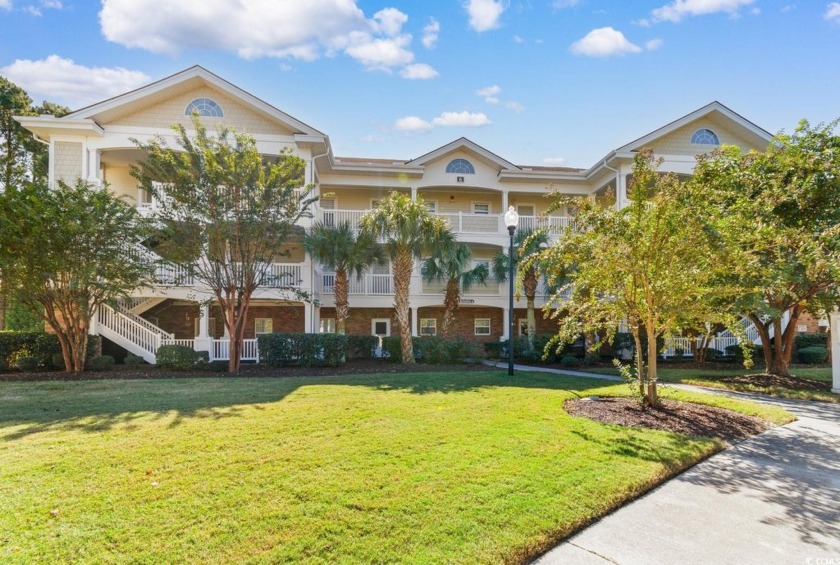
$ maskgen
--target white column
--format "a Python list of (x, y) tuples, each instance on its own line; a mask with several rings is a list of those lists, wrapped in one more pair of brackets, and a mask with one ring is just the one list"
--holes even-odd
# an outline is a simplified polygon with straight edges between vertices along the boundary
[(312, 333), (320, 333), (320, 307), (316, 304), (310, 304), (309, 306), (312, 312)]
[(304, 303), (304, 333), (315, 333), (312, 326), (313, 318), (313, 305), (308, 303)]
[(509, 199), (509, 195), (507, 190), (503, 190), (501, 194), (501, 210), (500, 212), (502, 216), (508, 211), (509, 203), (508, 205)]
[(100, 162), (101, 150), (97, 149), (88, 149), (87, 177), (88, 181), (95, 182), (99, 182), (101, 187), (100, 168)]
[(832, 392), (840, 395), (840, 312), (835, 311), (829, 314), (830, 320), (831, 342), (832, 366)]
[(412, 200), (416, 200), (417, 198), (417, 187), (415, 186), (413, 186), (410, 188), (411, 192), (411, 198)]
[(419, 322), (418, 317), (418, 308), (414, 306), (410, 307), (411, 317), (411, 335), (415, 337), (419, 336), (418, 332)]
[(503, 332), (502, 337), (506, 340), (510, 340), (510, 313), (506, 306), (503, 310)]
[(197, 351), (212, 351), (212, 338), (209, 334), (209, 304), (202, 304), (200, 307), (199, 330), (199, 335), (195, 338), (194, 345), (194, 349)]

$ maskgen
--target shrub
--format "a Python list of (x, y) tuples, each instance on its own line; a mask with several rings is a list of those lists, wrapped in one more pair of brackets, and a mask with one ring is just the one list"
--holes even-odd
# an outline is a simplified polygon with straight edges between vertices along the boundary
[(90, 369), (94, 371), (106, 371), (112, 369), (115, 363), (114, 357), (107, 355), (101, 355), (103, 356), (96, 357), (92, 359), (88, 362)]
[(825, 347), (827, 342), (826, 338), (826, 334), (820, 333), (803, 333), (795, 335), (795, 344), (798, 350), (809, 348), (813, 346), (818, 346)]
[(347, 359), (373, 359), (375, 356), (375, 352), (379, 342), (377, 336), (369, 335), (352, 335), (346, 336), (348, 341), (347, 348)]
[(560, 361), (560, 365), (564, 367), (579, 367), (582, 363), (581, 359), (573, 355), (569, 354), (566, 354), (561, 357)]
[(163, 345), (158, 350), (156, 355), (157, 365), (163, 368), (179, 371), (186, 371), (195, 368), (196, 365), (202, 361), (202, 356), (191, 348), (187, 346), (179, 345)]
[(708, 348), (706, 352), (705, 360), (708, 362), (715, 362), (719, 360), (724, 356), (724, 352), (717, 349), (712, 348)]
[(500, 359), (502, 356), (502, 350), (505, 343), (498, 341), (483, 342), (483, 347), (486, 357), (496, 359)]
[(401, 345), (401, 340), (399, 336), (387, 336), (382, 338), (382, 357), (391, 362), (402, 362)]
[[(744, 361), (744, 357), (742, 347), (740, 344), (736, 344), (725, 347), (726, 355), (729, 357), (740, 363)], [(754, 344), (751, 346), (752, 358), (753, 362), (757, 364), (763, 361), (763, 346)]]
[(260, 335), (258, 339), (258, 344), (261, 360), (268, 365), (274, 367), (280, 367), (295, 364), (306, 367), (313, 366), (324, 366), (335, 367), (343, 363), (347, 349), (348, 340), (346, 335), (328, 333), (320, 334), (306, 334), (302, 333), (288, 334), (273, 333)]
[(229, 367), (229, 362), (224, 360), (215, 360), (206, 364), (205, 369), (209, 371), (216, 372), (226, 372)]
[(123, 361), (125, 365), (131, 367), (135, 367), (140, 365), (145, 362), (142, 357), (131, 354), (127, 354)]
[(587, 352), (584, 357), (583, 362), (586, 365), (591, 365), (597, 363), (600, 359), (600, 355), (595, 352)]
[[(39, 363), (47, 366), (52, 364), (53, 356), (62, 352), (57, 336), (43, 332), (28, 332), (0, 331), (0, 369), (7, 367), (14, 367), (18, 358), (24, 356), (29, 356), (37, 358)], [(101, 351), (101, 340), (99, 336), (88, 336), (88, 358), (97, 356)]]
[(55, 368), (61, 370), (66, 370), (66, 367), (62, 353), (56, 353), (51, 356), (51, 365)]
[(21, 356), (16, 359), (15, 364), (15, 368), (23, 372), (29, 372), (34, 371), (38, 368), (39, 364), (39, 358), (32, 356)]
[(415, 358), (418, 362), (428, 364), (441, 364), (450, 362), (450, 353), (448, 344), (439, 337), (435, 336), (412, 337)]
[(823, 346), (811, 346), (799, 350), (799, 359), (801, 363), (808, 364), (818, 364), (823, 363), (826, 361), (828, 354), (827, 348)]

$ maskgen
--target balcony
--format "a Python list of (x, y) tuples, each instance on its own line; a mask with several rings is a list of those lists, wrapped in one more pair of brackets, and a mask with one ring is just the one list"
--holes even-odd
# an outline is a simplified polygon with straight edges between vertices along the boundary
[[(433, 214), (443, 219), (454, 233), (459, 234), (488, 235), (506, 235), (507, 231), (501, 214), (478, 214), (466, 212), (438, 212)], [(569, 226), (574, 226), (574, 218), (562, 216), (519, 216), (519, 230), (545, 228), (554, 233), (559, 232)], [(353, 226), (358, 229), (361, 219), (369, 210), (329, 210), (319, 209), (316, 218), (326, 225), (337, 225), (343, 222), (348, 222)]]
[[(302, 265), (273, 263), (268, 266), (267, 281), (259, 288), (305, 288)], [(190, 287), (196, 286), (196, 282), (187, 267), (165, 263), (157, 263), (154, 278), (155, 284), (163, 286)]]

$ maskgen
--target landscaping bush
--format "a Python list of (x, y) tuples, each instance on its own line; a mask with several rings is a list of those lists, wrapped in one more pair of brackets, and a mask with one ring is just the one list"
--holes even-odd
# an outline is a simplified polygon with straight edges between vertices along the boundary
[[(56, 335), (43, 332), (24, 332), (2, 331), (0, 335), (0, 369), (16, 365), (16, 361), (19, 357), (26, 356), (36, 357), (38, 363), (46, 366), (53, 365), (53, 356), (61, 353), (61, 348)], [(98, 356), (101, 351), (101, 340), (99, 336), (88, 336), (88, 359)], [(62, 363), (59, 368), (64, 368)]]
[(114, 357), (109, 355), (101, 355), (103, 356), (96, 357), (88, 361), (89, 368), (94, 371), (106, 371), (112, 369), (115, 363)]
[(798, 350), (800, 350), (814, 346), (820, 346), (825, 348), (827, 343), (826, 334), (820, 333), (804, 333), (795, 335), (795, 344)]
[(402, 361), (401, 346), (401, 340), (399, 336), (387, 336), (382, 338), (382, 357), (389, 361), (398, 363)]
[(144, 359), (142, 357), (131, 354), (127, 354), (123, 361), (126, 366), (132, 367), (136, 367), (144, 363)]
[(323, 366), (334, 367), (343, 364), (348, 346), (348, 340), (346, 335), (328, 333), (320, 334), (310, 334), (298, 333), (290, 334), (273, 333), (258, 336), (258, 344), (261, 360), (268, 365), (274, 367), (280, 367), (294, 364), (305, 367), (314, 366)]
[(725, 354), (724, 352), (714, 348), (710, 348), (706, 350), (706, 356), (705, 358), (706, 362), (716, 362), (720, 360)]
[(59, 370), (66, 370), (66, 368), (63, 356), (61, 353), (56, 353), (51, 356), (51, 366)]
[(187, 371), (196, 367), (203, 359), (200, 353), (187, 346), (179, 345), (163, 345), (157, 350), (156, 359), (157, 366), (167, 369), (179, 371)]
[[(742, 363), (744, 359), (742, 348), (740, 344), (736, 344), (725, 347), (726, 356), (738, 363)], [(751, 348), (752, 354), (752, 359), (754, 363), (758, 364), (763, 362), (763, 346), (753, 344)]]
[(504, 342), (496, 341), (491, 341), (487, 342), (484, 342), (483, 347), (486, 357), (493, 359), (501, 359)]
[(582, 365), (582, 360), (575, 356), (570, 354), (566, 354), (561, 357), (560, 361), (560, 365), (564, 367), (578, 367)]
[(348, 359), (373, 359), (375, 356), (375, 352), (379, 342), (377, 336), (369, 335), (350, 335), (346, 337), (348, 341), (346, 354)]
[(29, 372), (34, 371), (38, 368), (39, 364), (39, 358), (32, 356), (19, 356), (15, 361), (15, 368), (23, 372)]
[(229, 361), (223, 360), (215, 360), (206, 364), (205, 369), (214, 372), (226, 372), (229, 367)]
[(823, 363), (827, 360), (828, 352), (826, 347), (822, 346), (818, 346), (814, 346), (806, 347), (799, 350), (799, 359), (801, 363), (808, 364), (818, 364)]

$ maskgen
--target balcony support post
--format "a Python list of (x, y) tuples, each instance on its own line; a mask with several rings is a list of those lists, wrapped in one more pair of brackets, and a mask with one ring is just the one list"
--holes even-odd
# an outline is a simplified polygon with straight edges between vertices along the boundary
[(210, 311), (208, 303), (200, 304), (199, 332), (194, 341), (194, 349), (197, 351), (205, 351), (212, 352), (212, 338), (209, 334), (209, 325)]

